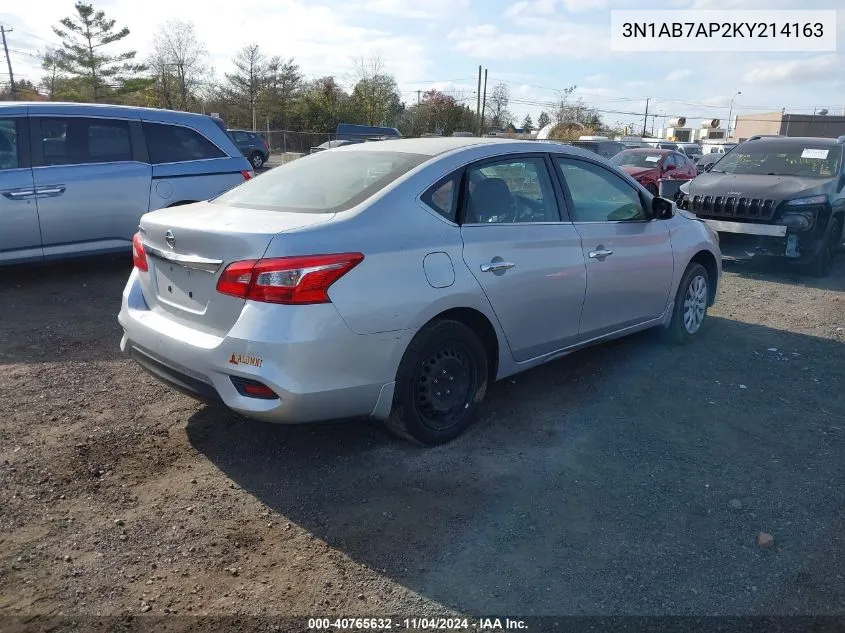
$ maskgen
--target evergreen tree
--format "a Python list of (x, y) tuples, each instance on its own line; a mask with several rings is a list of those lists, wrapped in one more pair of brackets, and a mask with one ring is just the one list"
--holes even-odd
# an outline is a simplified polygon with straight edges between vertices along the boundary
[(62, 42), (62, 47), (54, 51), (56, 67), (68, 77), (84, 79), (89, 98), (97, 103), (111, 94), (119, 95), (145, 88), (150, 83), (148, 79), (136, 77), (147, 69), (143, 64), (133, 63), (137, 51), (131, 50), (115, 54), (106, 53), (104, 48), (123, 39), (130, 33), (129, 27), (115, 28), (115, 20), (106, 18), (104, 11), (95, 10), (93, 6), (80, 0), (74, 6), (77, 14), (64, 18), (53, 30)]

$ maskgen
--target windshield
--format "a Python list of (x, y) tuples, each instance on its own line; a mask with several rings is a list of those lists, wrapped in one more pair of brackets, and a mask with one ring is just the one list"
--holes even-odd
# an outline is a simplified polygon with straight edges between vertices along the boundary
[(632, 152), (624, 151), (610, 158), (611, 163), (621, 166), (627, 166), (649, 168), (657, 168), (663, 155), (657, 152)]
[(746, 174), (830, 178), (839, 172), (842, 158), (842, 147), (810, 142), (747, 143), (735, 148), (725, 155), (712, 169), (710, 173)]
[(424, 155), (394, 152), (344, 151), (324, 151), (308, 155), (276, 168), (233, 189), (216, 198), (213, 202), (239, 207), (279, 211), (322, 213), (332, 213), (349, 209), (370, 197), (412, 169), (430, 158)]
[(683, 149), (686, 154), (691, 157), (695, 156), (699, 156), (703, 154), (702, 148), (696, 144), (692, 144), (688, 145), (682, 145)]

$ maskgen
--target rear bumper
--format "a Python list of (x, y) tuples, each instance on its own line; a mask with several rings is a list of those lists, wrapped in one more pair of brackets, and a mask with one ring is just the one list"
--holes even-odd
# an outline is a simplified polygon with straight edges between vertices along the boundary
[[(246, 416), (271, 422), (296, 423), (367, 416), (382, 418), (389, 416), (396, 370), (412, 333), (405, 331), (360, 336), (351, 331), (331, 304), (295, 307), (247, 302), (238, 320), (225, 336), (217, 336), (189, 328), (147, 307), (141, 291), (137, 270), (133, 270), (124, 292), (119, 320), (124, 332), (120, 349), (147, 371), (176, 390), (204, 402), (220, 403)], [(231, 377), (257, 381), (273, 390), (279, 398), (269, 399), (241, 395)]]

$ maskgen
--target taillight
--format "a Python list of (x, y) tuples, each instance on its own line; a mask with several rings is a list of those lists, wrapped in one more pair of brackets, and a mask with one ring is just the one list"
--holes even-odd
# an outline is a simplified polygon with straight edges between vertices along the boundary
[(343, 253), (337, 254), (274, 258), (270, 259), (238, 261), (231, 264), (222, 272), (217, 284), (217, 290), (221, 293), (255, 301), (295, 305), (329, 303), (328, 291), (331, 285), (357, 265), (365, 258), (362, 253)]
[(132, 249), (133, 263), (134, 267), (141, 271), (146, 272), (148, 271), (148, 263), (140, 231), (133, 236), (132, 243)]
[(241, 172), (245, 181), (250, 179), (254, 177), (254, 172), (250, 170), (244, 170)]

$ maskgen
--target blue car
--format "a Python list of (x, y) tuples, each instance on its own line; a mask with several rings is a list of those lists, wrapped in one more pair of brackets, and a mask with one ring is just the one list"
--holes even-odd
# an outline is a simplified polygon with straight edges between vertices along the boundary
[(129, 251), (142, 214), (153, 210), (207, 200), (253, 177), (252, 167), (222, 126), (208, 115), (111, 105), (13, 102), (0, 105), (0, 265), (92, 254)]

